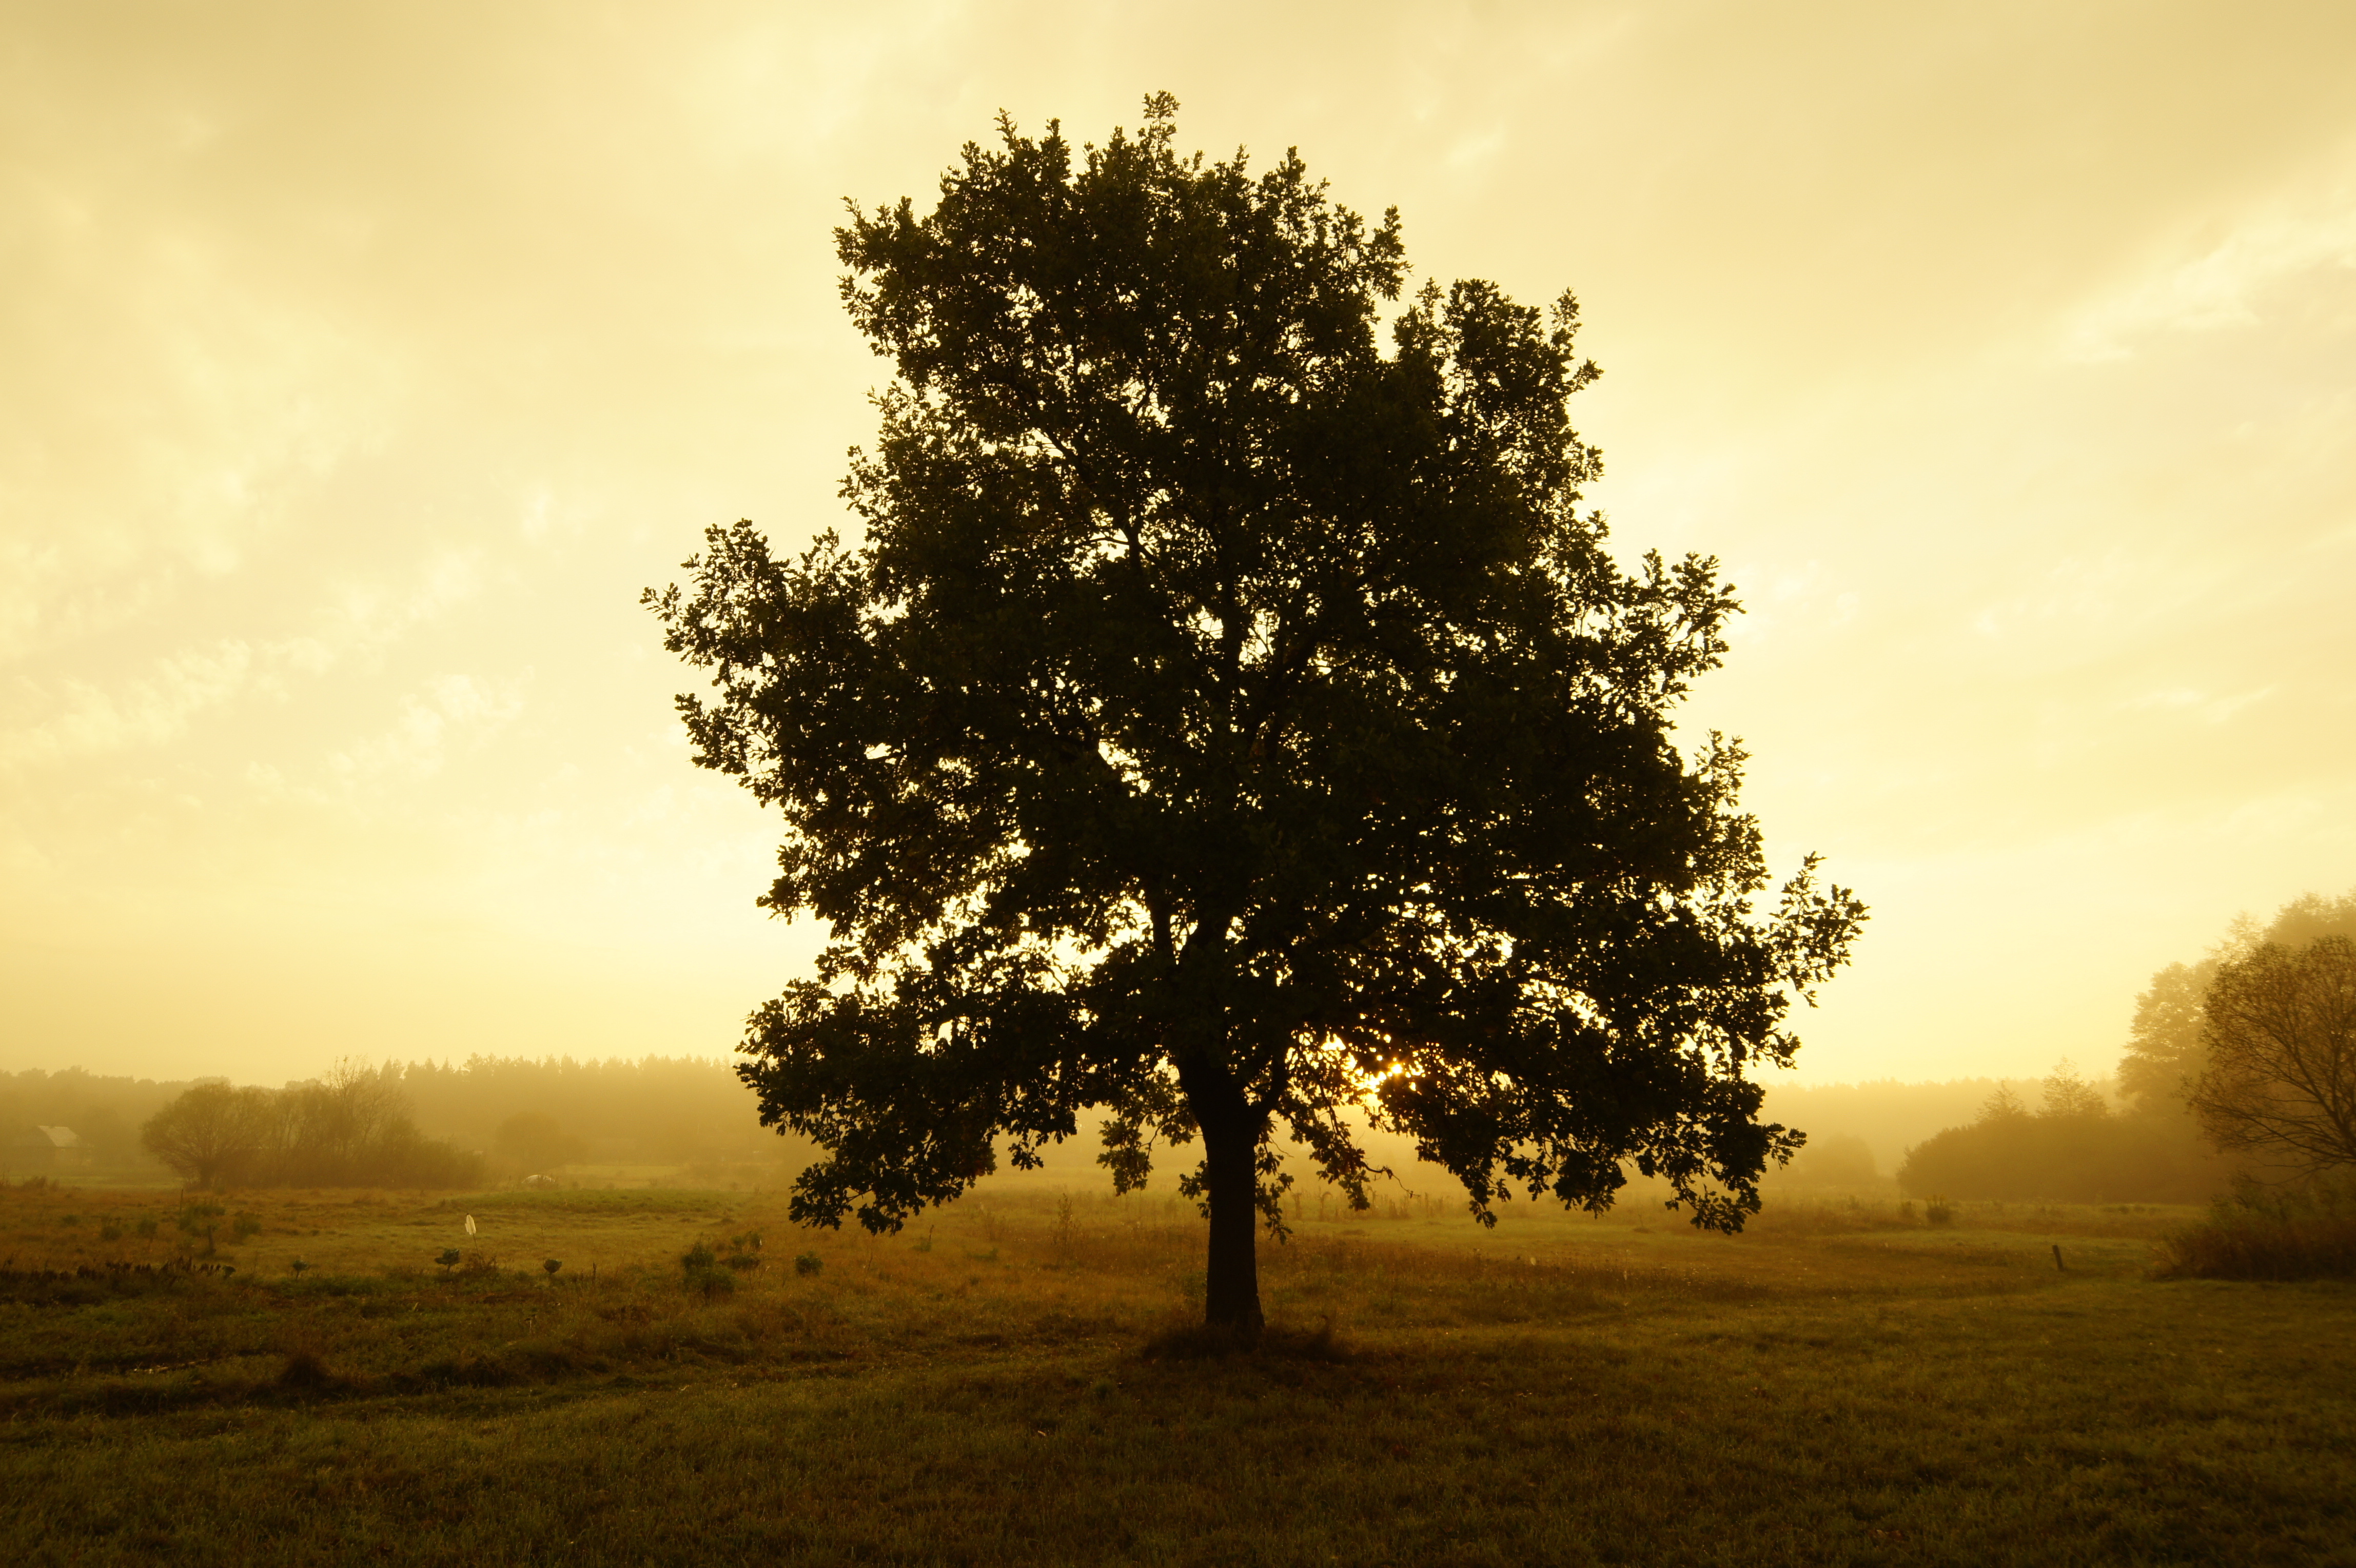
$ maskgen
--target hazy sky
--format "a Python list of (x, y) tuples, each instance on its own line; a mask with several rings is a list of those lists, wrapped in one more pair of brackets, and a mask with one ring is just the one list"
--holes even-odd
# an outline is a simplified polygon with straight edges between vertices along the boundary
[(884, 373), (840, 313), (830, 234), (842, 198), (919, 199), (998, 110), (1099, 139), (1157, 88), (1179, 96), (1183, 143), (1271, 160), (1290, 145), (1362, 211), (1398, 205), (1420, 274), (1494, 278), (1526, 302), (1576, 288), (1605, 378), (1577, 404), (1619, 546), (1719, 554), (1750, 607), (1688, 722), (1744, 736), (1756, 757), (1749, 793), (1780, 873), (1813, 848), (1875, 908), (1855, 964), (1804, 1023), (1803, 1080), (2109, 1068), (2148, 973), (2201, 952), (2234, 914), (2356, 880), (2356, 9), (2306, 4), (1290, 5), (136, 5), (0, 4), (0, 1065), (284, 1079), (343, 1056), (719, 1054), (810, 950), (811, 931), (761, 918), (775, 834), (748, 797), (690, 766), (669, 698), (688, 684), (636, 596), (674, 575), (706, 524), (751, 517), (783, 548), (843, 515), (834, 492)]

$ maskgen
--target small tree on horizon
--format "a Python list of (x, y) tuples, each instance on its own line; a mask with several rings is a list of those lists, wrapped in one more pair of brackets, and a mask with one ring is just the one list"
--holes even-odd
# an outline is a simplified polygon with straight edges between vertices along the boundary
[(221, 1079), (200, 1080), (152, 1115), (141, 1128), (142, 1145), (167, 1167), (201, 1190), (241, 1176), (263, 1155), (273, 1127), (273, 1107), (266, 1090), (237, 1087)]
[(2041, 1098), (2040, 1114), (2048, 1118), (2099, 1118), (2109, 1114), (2109, 1107), (2100, 1091), (2083, 1078), (2072, 1062), (2064, 1058), (2040, 1083)]
[(1760, 1122), (1755, 1069), (1793, 1059), (1786, 1008), (1845, 961), (1864, 908), (1804, 865), (1769, 910), (1758, 825), (1738, 807), (1743, 750), (1715, 735), (1690, 758), (1673, 743), (1671, 715), (1693, 677), (1718, 665), (1735, 600), (1706, 558), (1619, 567), (1580, 494), (1601, 463), (1568, 423), (1568, 401), (1599, 373), (1572, 349), (1579, 312), (1569, 294), (1542, 313), (1477, 280), (1414, 294), (1381, 347), (1376, 324), (1408, 274), (1396, 212), (1373, 226), (1333, 203), (1293, 155), (1262, 173), (1174, 150), (1174, 100), (1155, 95), (1142, 133), (1076, 152), (1057, 130), (966, 147), (933, 209), (856, 209), (837, 236), (847, 309), (894, 372), (873, 452), (855, 452), (843, 492), (864, 529), (780, 561), (749, 523), (710, 531), (688, 590), (648, 591), (671, 650), (712, 673), (717, 700), (680, 699), (699, 764), (734, 775), (787, 823), (769, 908), (828, 925), (818, 970), (753, 1015), (743, 1047), (764, 1121), (809, 1134), (827, 1152), (795, 1185), (796, 1219), (890, 1230), (975, 1181), (1001, 1136), (1023, 1168), (1098, 1111), (1116, 1187), (1141, 1186), (1160, 1144), (1203, 1144), (1181, 1187), (1208, 1211), (1207, 1322), (1258, 1333), (1257, 1224), (1282, 1225), (1278, 1139), (1289, 1133), (1359, 1208), (1375, 1176), (1348, 1119), (1358, 1108), (1461, 1177), (1477, 1217), (1512, 1187), (1601, 1209), (1634, 1169), (1667, 1180), (1700, 1226), (1736, 1230), (1799, 1134)]

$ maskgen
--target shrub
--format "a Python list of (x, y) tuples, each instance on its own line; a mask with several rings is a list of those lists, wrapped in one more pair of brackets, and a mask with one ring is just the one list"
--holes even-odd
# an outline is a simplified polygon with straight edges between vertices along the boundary
[(708, 1242), (699, 1239), (680, 1259), (687, 1289), (699, 1291), (708, 1298), (731, 1294), (736, 1286), (734, 1276), (720, 1265), (722, 1261)]
[(208, 1254), (216, 1250), (215, 1236), (219, 1222), (226, 1211), (218, 1205), (203, 1203), (185, 1206), (176, 1218), (176, 1225), (185, 1237), (193, 1238), (198, 1235), (203, 1236)]
[(816, 1253), (805, 1252), (795, 1257), (795, 1267), (797, 1274), (806, 1276), (816, 1275), (822, 1270), (823, 1261)]
[(1924, 1218), (1932, 1226), (1945, 1226), (1953, 1221), (1953, 1209), (1944, 1196), (1933, 1195), (1927, 1199), (1924, 1209)]
[(2264, 1280), (2356, 1278), (2356, 1184), (2322, 1182), (2291, 1188), (2267, 1188), (2244, 1180), (2231, 1197), (2215, 1201), (2208, 1219), (2173, 1233), (2163, 1240), (2161, 1273), (2165, 1276)]

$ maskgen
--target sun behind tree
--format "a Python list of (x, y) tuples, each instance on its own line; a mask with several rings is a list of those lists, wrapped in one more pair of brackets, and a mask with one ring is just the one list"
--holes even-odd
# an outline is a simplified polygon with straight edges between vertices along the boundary
[(1289, 156), (1264, 173), (1174, 151), (1173, 99), (1154, 95), (1143, 132), (1076, 153), (1056, 130), (966, 148), (932, 211), (858, 209), (837, 235), (846, 308), (897, 374), (843, 489), (865, 531), (779, 561), (750, 524), (710, 531), (689, 590), (648, 591), (671, 650), (712, 672), (718, 700), (680, 699), (700, 764), (734, 774), (787, 822), (769, 908), (828, 923), (819, 970), (753, 1015), (744, 1047), (765, 1121), (807, 1133), (828, 1151), (796, 1184), (795, 1218), (885, 1230), (968, 1187), (1004, 1138), (1018, 1167), (1105, 1112), (1105, 1163), (1123, 1191), (1145, 1182), (1156, 1144), (1204, 1142), (1183, 1187), (1208, 1208), (1207, 1322), (1258, 1333), (1257, 1219), (1281, 1226), (1279, 1136), (1289, 1132), (1357, 1205), (1374, 1176), (1349, 1120), (1359, 1108), (1462, 1179), (1476, 1215), (1514, 1187), (1601, 1208), (1635, 1169), (1667, 1179), (1700, 1225), (1732, 1230), (1758, 1205), (1757, 1178), (1800, 1140), (1759, 1121), (1753, 1067), (1791, 1060), (1788, 1003), (1845, 961), (1863, 906), (1803, 868), (1767, 914), (1758, 827), (1737, 805), (1743, 751), (1716, 736), (1691, 759), (1672, 744), (1670, 714), (1695, 675), (1717, 666), (1734, 599), (1706, 558), (1619, 568), (1579, 495), (1601, 463), (1568, 424), (1567, 401), (1599, 373), (1573, 352), (1578, 309), (1568, 294), (1543, 314), (1476, 280), (1416, 293), (1379, 348), (1376, 318), (1408, 274), (1396, 211), (1370, 228)]

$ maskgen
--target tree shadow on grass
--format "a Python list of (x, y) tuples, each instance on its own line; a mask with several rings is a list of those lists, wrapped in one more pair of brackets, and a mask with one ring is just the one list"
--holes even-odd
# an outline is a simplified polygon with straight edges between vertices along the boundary
[(1192, 1323), (1174, 1325), (1150, 1337), (1140, 1351), (1143, 1359), (1171, 1361), (1222, 1360), (1246, 1357), (1258, 1359), (1335, 1363), (1355, 1359), (1355, 1352), (1336, 1335), (1330, 1317), (1312, 1330), (1287, 1325), (1268, 1325), (1256, 1337), (1231, 1326)]

